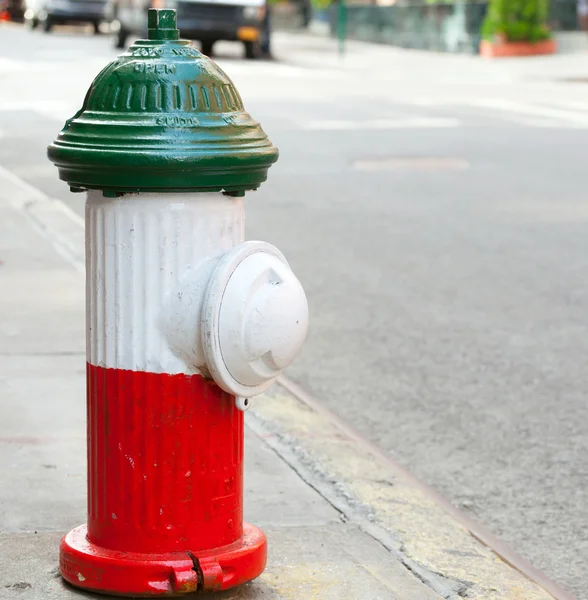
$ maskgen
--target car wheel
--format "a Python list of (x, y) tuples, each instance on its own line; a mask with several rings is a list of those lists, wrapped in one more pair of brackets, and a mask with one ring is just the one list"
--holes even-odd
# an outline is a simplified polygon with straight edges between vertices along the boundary
[(115, 48), (120, 49), (126, 48), (127, 39), (130, 33), (125, 29), (121, 25), (115, 35)]
[(54, 24), (52, 20), (48, 15), (47, 17), (43, 23), (43, 31), (47, 33), (49, 33), (52, 29)]
[(253, 59), (257, 59), (262, 55), (260, 43), (257, 41), (248, 41), (244, 42), (245, 52), (245, 58), (250, 60)]
[(213, 49), (215, 41), (216, 40), (205, 40), (201, 42), (201, 52), (205, 55), (211, 57), (213, 54)]

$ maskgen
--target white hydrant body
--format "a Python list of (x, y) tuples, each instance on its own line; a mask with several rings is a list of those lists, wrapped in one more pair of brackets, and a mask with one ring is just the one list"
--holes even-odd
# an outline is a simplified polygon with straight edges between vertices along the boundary
[(240, 409), (249, 406), (243, 401), (265, 390), (298, 353), (306, 336), (308, 324), (308, 309), (304, 292), (280, 253), (270, 245), (259, 242), (244, 243), (244, 198), (212, 193), (137, 193), (109, 199), (94, 190), (88, 192), (86, 207), (87, 233), (87, 351), (89, 364), (100, 367), (157, 373), (212, 376), (220, 387), (236, 396)]
[(87, 307), (88, 343), (88, 360), (97, 366), (173, 374), (179, 373), (190, 374), (201, 373), (204, 357), (199, 332), (202, 304), (207, 282), (204, 278), (198, 281), (198, 270), (207, 269), (210, 276), (217, 259), (244, 240), (244, 198), (235, 198), (216, 193), (158, 193), (124, 195), (118, 198), (104, 198), (100, 191), (89, 191), (86, 205), (88, 289)]

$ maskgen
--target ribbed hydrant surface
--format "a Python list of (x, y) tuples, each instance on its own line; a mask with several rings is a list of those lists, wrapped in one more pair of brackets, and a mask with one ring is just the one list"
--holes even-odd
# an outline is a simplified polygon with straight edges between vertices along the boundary
[(233, 397), (199, 375), (168, 375), (98, 367), (88, 364), (88, 428), (89, 434), (88, 495), (88, 539), (95, 544), (121, 551), (155, 553), (192, 550), (197, 551), (224, 546), (238, 540), (242, 534), (243, 448), (243, 412), (236, 408)]

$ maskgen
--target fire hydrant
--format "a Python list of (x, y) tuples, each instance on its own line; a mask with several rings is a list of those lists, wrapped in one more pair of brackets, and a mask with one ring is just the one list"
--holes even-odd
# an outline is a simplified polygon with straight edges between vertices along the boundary
[(138, 41), (103, 70), (92, 83), (80, 111), (67, 123), (47, 152), (72, 190), (86, 193), (88, 522), (65, 535), (60, 546), (60, 574), (73, 585), (102, 593), (133, 596), (174, 595), (227, 589), (257, 577), (266, 567), (267, 541), (261, 529), (243, 522), (243, 478), (244, 412), (253, 396), (265, 391), (298, 354), (307, 334), (308, 307), (304, 291), (282, 254), (267, 242), (244, 242), (244, 193), (259, 187), (279, 154), (257, 122), (244, 110), (241, 98), (227, 74), (185, 40), (179, 40), (175, 11), (149, 9), (147, 39)]

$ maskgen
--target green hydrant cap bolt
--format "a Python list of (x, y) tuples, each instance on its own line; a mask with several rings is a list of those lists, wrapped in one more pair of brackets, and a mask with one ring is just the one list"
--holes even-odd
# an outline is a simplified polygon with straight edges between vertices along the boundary
[(258, 123), (245, 110), (240, 96), (233, 83), (220, 67), (185, 40), (180, 40), (176, 22), (176, 10), (151, 8), (148, 13), (148, 40), (138, 40), (124, 53), (104, 68), (90, 86), (81, 109), (67, 122), (55, 141), (48, 147), (48, 157), (58, 168), (60, 177), (76, 191), (98, 189), (109, 195), (131, 192), (222, 191), (237, 195), (259, 187), (266, 179), (268, 168), (278, 159), (278, 152)]
[(163, 9), (164, 10), (152, 9), (148, 10), (148, 40), (179, 40), (179, 31), (176, 26), (176, 14), (175, 10)]

